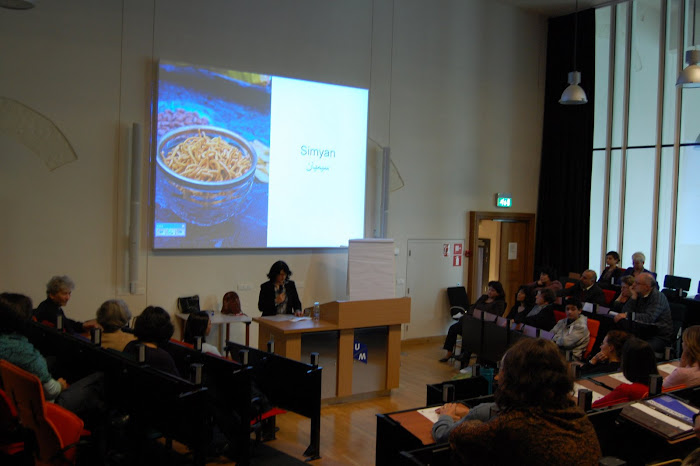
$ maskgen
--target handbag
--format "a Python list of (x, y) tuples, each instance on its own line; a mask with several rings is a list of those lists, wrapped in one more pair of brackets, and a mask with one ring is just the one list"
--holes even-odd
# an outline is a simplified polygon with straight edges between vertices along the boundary
[(178, 307), (181, 313), (187, 314), (196, 312), (200, 311), (199, 299), (198, 295), (187, 297), (182, 297), (178, 298)]

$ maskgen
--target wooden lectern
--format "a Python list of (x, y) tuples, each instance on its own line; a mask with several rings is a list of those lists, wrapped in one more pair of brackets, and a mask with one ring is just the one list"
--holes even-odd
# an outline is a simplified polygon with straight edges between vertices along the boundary
[(273, 339), (275, 343), (275, 353), (299, 361), (301, 357), (301, 338), (303, 334), (315, 332), (333, 331), (337, 332), (337, 349), (336, 397), (343, 397), (353, 395), (352, 391), (353, 347), (355, 330), (376, 327), (387, 327), (386, 356), (386, 377), (385, 390), (399, 387), (401, 331), (401, 324), (410, 322), (410, 298), (397, 298), (355, 301), (335, 301), (321, 304), (321, 320), (317, 322), (305, 320), (299, 322), (270, 320), (264, 317), (253, 318), (259, 325), (259, 335), (258, 348), (264, 350), (269, 340)]

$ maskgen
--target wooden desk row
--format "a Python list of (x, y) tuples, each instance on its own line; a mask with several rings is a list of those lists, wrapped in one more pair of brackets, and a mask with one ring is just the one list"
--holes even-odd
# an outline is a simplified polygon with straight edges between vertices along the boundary
[[(377, 415), (376, 456), (376, 465), (411, 464), (449, 464), (450, 453), (444, 449), (444, 445), (435, 445), (431, 432), (433, 423), (417, 411), (429, 407), (437, 408), (442, 405), (442, 400), (436, 400), (435, 393), (428, 390), (427, 407), (418, 408)], [(625, 432), (633, 432), (637, 438), (644, 438), (653, 436), (650, 432), (643, 433), (635, 426), (627, 426), (624, 432), (619, 426), (619, 415), (622, 408), (617, 405), (613, 407), (590, 411), (589, 415), (598, 434), (604, 456), (637, 457), (620, 448), (620, 436)], [(620, 373), (593, 375), (589, 378), (578, 379), (575, 383), (575, 390), (582, 388), (590, 389), (600, 398), (622, 383), (624, 379)], [(700, 387), (673, 392), (675, 396), (685, 397), (689, 403), (700, 406)], [(486, 395), (486, 386), (484, 383), (482, 395), (464, 399), (458, 398), (466, 405), (472, 407), (482, 403), (493, 401), (493, 395)], [(464, 390), (470, 382), (473, 387), (478, 387), (478, 382), (482, 377), (450, 381), (435, 385), (453, 384)], [(667, 376), (678, 364), (678, 360), (658, 365), (660, 375)], [(666, 448), (667, 442), (659, 442), (655, 438), (648, 441), (657, 449)], [(693, 446), (695, 442), (691, 440), (683, 448), (687, 449)], [(428, 458), (429, 462), (417, 462)], [(650, 454), (647, 448), (644, 454)]]

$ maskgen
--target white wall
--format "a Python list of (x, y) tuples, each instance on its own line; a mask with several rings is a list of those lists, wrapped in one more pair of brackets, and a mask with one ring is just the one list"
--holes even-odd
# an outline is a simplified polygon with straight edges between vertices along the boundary
[(284, 75), (370, 88), (370, 139), (388, 147), (406, 186), (391, 194), (388, 230), (399, 248), (397, 278), (405, 278), (407, 239), (466, 237), (466, 211), (493, 209), (494, 192), (512, 192), (517, 212), (535, 212), (542, 128), (546, 20), (488, 0), (391, 0), (285, 1), (175, 0), (157, 2), (141, 0), (65, 0), (61, 2), (42, 2), (33, 11), (0, 10), (0, 95), (24, 103), (53, 121), (68, 139), (79, 159), (50, 172), (37, 156), (0, 130), (0, 201), (3, 223), (0, 229), (0, 288), (29, 294), (37, 303), (44, 297), (44, 285), (52, 274), (70, 274), (78, 285), (66, 312), (77, 319), (89, 319), (102, 301), (116, 296), (125, 299), (136, 313), (149, 303), (174, 311), (177, 296), (199, 293), (205, 307), (212, 306), (227, 291), (246, 284), (252, 289), (240, 292), (245, 311), (256, 316), (257, 289), (272, 262), (280, 258), (290, 263), (304, 303), (331, 300), (345, 295), (347, 250), (275, 250), (159, 252), (150, 251), (150, 183), (148, 131), (144, 131), (142, 239), (139, 286), (144, 294), (128, 295), (127, 262), (129, 129), (133, 121), (149, 128), (153, 65), (159, 58)]

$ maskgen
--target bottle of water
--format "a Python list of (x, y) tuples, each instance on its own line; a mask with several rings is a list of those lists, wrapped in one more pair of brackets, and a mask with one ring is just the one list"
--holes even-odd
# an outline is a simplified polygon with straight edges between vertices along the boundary
[(319, 321), (320, 319), (320, 306), (319, 302), (314, 302), (314, 305), (312, 313), (312, 317), (313, 321)]

